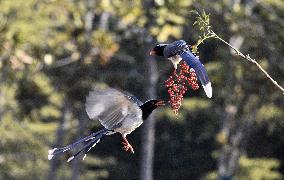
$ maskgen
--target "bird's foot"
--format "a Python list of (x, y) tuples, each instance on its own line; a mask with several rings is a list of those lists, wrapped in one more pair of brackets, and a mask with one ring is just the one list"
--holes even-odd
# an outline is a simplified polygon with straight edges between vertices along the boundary
[(123, 148), (125, 151), (129, 151), (133, 154), (134, 154), (134, 150), (132, 146), (129, 142), (128, 142), (125, 141), (121, 143), (124, 145)]
[(173, 76), (176, 75), (176, 68), (174, 68), (174, 70), (172, 74)]

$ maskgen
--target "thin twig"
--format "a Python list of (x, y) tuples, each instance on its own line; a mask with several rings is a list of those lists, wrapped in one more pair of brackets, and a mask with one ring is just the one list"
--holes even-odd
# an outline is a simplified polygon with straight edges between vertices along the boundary
[[(197, 49), (200, 44), (204, 41), (212, 37), (217, 39), (219, 40), (228, 46), (235, 51), (237, 56), (239, 56), (248, 61), (256, 65), (276, 87), (278, 87), (282, 92), (284, 95), (284, 89), (280, 84), (279, 86), (278, 82), (273, 79), (268, 73), (256, 60), (251, 58), (249, 54), (246, 55), (241, 52), (236, 48), (226, 41), (224, 40), (215, 33), (209, 23), (209, 18), (208, 21), (205, 20), (207, 15), (203, 11), (203, 15), (200, 15), (197, 11), (193, 11), (198, 15), (197, 20), (198, 21), (202, 23), (197, 23), (200, 25), (198, 26), (203, 26), (203, 28), (206, 33), (205, 34), (201, 41), (197, 44), (195, 45), (196, 49)], [(206, 27), (205, 29), (204, 27), (205, 25)]]
[(221, 38), (213, 32), (215, 34), (215, 38), (219, 39), (219, 40), (227, 45), (236, 52), (236, 55), (242, 57), (244, 59), (253, 63), (265, 74), (267, 78), (269, 78), (272, 83), (281, 90), (284, 95), (284, 89), (280, 84), (279, 86), (278, 82), (273, 79), (268, 73), (256, 60), (251, 58), (249, 54), (245, 55), (237, 49), (227, 42)]

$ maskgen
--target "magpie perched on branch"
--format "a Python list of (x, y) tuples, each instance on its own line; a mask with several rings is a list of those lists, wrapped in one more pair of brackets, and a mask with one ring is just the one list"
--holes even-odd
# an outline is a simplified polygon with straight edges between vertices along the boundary
[(104, 128), (84, 138), (80, 139), (74, 143), (69, 145), (62, 148), (55, 148), (48, 151), (48, 159), (51, 160), (54, 156), (68, 151), (85, 142), (84, 146), (75, 154), (68, 159), (67, 162), (71, 161), (83, 151), (85, 151), (84, 159), (86, 155), (104, 136), (109, 135), (116, 133), (121, 133), (123, 140), (123, 149), (132, 153), (134, 153), (134, 150), (132, 146), (125, 137), (137, 128), (148, 118), (152, 111), (161, 106), (165, 105), (164, 101), (160, 100), (150, 100), (143, 103), (134, 96), (130, 94), (121, 92), (115, 89), (111, 88), (101, 89), (103, 88), (96, 88), (90, 92), (86, 99), (86, 103), (85, 105), (86, 111), (90, 119), (98, 119)]
[(180, 40), (167, 44), (159, 44), (154, 47), (150, 52), (150, 55), (155, 55), (165, 57), (169, 59), (173, 64), (175, 69), (177, 69), (177, 66), (181, 60), (184, 60), (187, 64), (189, 66), (194, 69), (195, 73), (196, 73), (197, 77), (201, 83), (206, 94), (208, 98), (212, 98), (212, 90), (211, 83), (207, 74), (206, 70), (204, 66), (200, 61), (199, 58), (192, 53), (189, 46), (184, 40)]

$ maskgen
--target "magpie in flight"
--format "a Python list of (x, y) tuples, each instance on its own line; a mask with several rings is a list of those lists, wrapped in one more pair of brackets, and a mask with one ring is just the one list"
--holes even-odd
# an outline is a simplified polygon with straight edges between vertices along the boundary
[(134, 150), (132, 146), (125, 137), (137, 128), (148, 118), (152, 111), (161, 106), (165, 105), (164, 101), (160, 100), (149, 100), (143, 103), (132, 95), (127, 93), (123, 93), (115, 89), (111, 88), (101, 89), (103, 88), (94, 88), (89, 94), (86, 99), (86, 103), (85, 105), (86, 111), (90, 119), (98, 119), (104, 128), (84, 138), (80, 139), (74, 143), (69, 145), (62, 148), (55, 148), (48, 151), (48, 159), (50, 160), (56, 155), (63, 153), (72, 149), (80, 144), (85, 142), (84, 146), (75, 154), (68, 159), (67, 162), (71, 161), (83, 151), (85, 152), (83, 159), (87, 156), (86, 155), (104, 136), (109, 135), (116, 133), (121, 133), (123, 140), (123, 149), (132, 153), (134, 153)]

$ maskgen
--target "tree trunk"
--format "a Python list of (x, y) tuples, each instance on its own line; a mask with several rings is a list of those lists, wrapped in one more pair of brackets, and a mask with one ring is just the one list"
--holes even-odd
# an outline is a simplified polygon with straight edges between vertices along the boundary
[(100, 18), (99, 29), (106, 31), (110, 28), (108, 28), (109, 24), (109, 19), (111, 14), (107, 12), (103, 12)]
[[(141, 145), (142, 149), (141, 151), (140, 172), (140, 179), (143, 180), (152, 180), (153, 178), (153, 164), (154, 154), (155, 132), (155, 113), (153, 112), (151, 116), (144, 122), (142, 132), (142, 141)], [(147, 98), (151, 98), (152, 99), (156, 98), (156, 90), (158, 75), (157, 64), (155, 60), (151, 57), (145, 57), (145, 68), (146, 70), (145, 75), (147, 83), (145, 94)]]
[[(145, 75), (146, 85), (145, 94), (147, 98), (156, 99), (156, 92), (158, 77), (158, 69), (157, 64), (154, 58), (149, 56), (147, 51), (153, 44), (153, 37), (148, 33), (150, 28), (153, 23), (154, 18), (150, 11), (150, 10), (155, 4), (153, 0), (144, 0), (143, 3), (143, 8), (145, 9), (145, 13), (148, 18), (148, 21), (144, 27), (142, 35), (143, 39), (143, 43), (144, 47), (142, 48), (146, 50), (144, 53)], [(151, 115), (143, 124), (141, 142), (141, 147), (140, 172), (140, 180), (152, 180), (153, 178), (154, 151), (155, 137), (155, 110)]]
[[(92, 39), (91, 36), (93, 29), (93, 21), (95, 17), (95, 13), (94, 13), (96, 5), (96, 1), (91, 0), (87, 0), (85, 3), (88, 10), (87, 11), (85, 15), (84, 22), (85, 20), (85, 38), (90, 41)], [(73, 110), (76, 118), (77, 117), (79, 121), (79, 123), (76, 138), (78, 139), (82, 137), (86, 129), (85, 125), (88, 120), (88, 118), (85, 113), (84, 106), (82, 109), (78, 109), (74, 108)], [(80, 176), (80, 171), (84, 170), (83, 169), (81, 165), (81, 158), (74, 158), (76, 159), (72, 160), (72, 174), (71, 179), (74, 180), (79, 180)], [(87, 42), (85, 49), (81, 52), (81, 59), (84, 60), (85, 56), (85, 54), (87, 54), (90, 48), (91, 48)], [(80, 145), (78, 149), (81, 147)]]
[[(77, 129), (76, 139), (79, 139), (83, 138), (84, 134), (86, 134), (86, 124), (88, 123), (88, 119), (85, 113), (84, 114), (84, 110), (80, 109), (82, 110), (74, 110), (75, 117), (76, 116), (79, 120), (78, 131)], [(83, 169), (82, 164), (82, 158), (80, 157), (78, 157), (72, 160), (72, 175), (71, 179), (74, 180), (79, 180), (80, 178), (80, 174)], [(78, 147), (79, 150), (83, 145), (79, 146)]]
[(235, 176), (237, 171), (239, 167), (239, 159), (241, 155), (244, 150), (245, 141), (249, 135), (251, 131), (256, 113), (256, 109), (251, 111), (251, 113), (249, 116), (245, 117), (242, 116), (242, 107), (245, 107), (244, 104), (247, 98), (245, 97), (240, 103), (238, 107), (230, 105), (227, 105), (225, 109), (223, 126), (222, 130), (227, 138), (227, 142), (223, 146), (219, 157), (218, 166), (218, 172), (219, 180), (231, 180)]
[[(64, 125), (65, 122), (71, 119), (71, 112), (69, 108), (67, 106), (65, 102), (63, 109), (62, 116), (60, 119), (59, 125), (56, 134), (56, 138), (55, 147), (60, 147), (64, 144), (62, 143), (65, 132)], [(56, 179), (56, 177), (57, 171), (60, 165), (60, 161), (59, 161), (58, 157), (56, 157), (50, 161), (50, 166), (49, 171), (47, 176), (47, 180), (52, 180)]]

